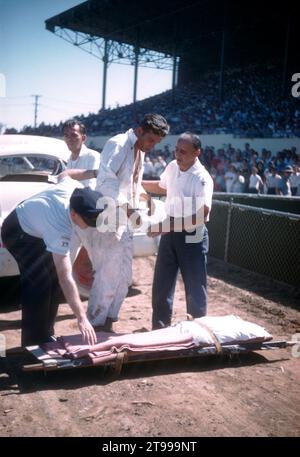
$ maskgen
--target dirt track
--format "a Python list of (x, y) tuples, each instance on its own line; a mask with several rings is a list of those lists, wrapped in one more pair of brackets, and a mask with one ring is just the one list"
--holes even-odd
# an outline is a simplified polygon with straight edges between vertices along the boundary
[[(252, 353), (231, 360), (215, 358), (160, 362), (125, 367), (118, 379), (111, 378), (98, 368), (56, 373), (49, 373), (46, 378), (42, 373), (23, 374), (17, 369), (21, 361), (19, 355), (0, 360), (0, 436), (145, 436), (150, 437), (169, 436), (173, 437), (230, 436), (300, 436), (300, 358), (291, 357), (291, 349)], [(289, 340), (296, 332), (300, 333), (300, 296), (287, 287), (275, 285), (266, 279), (240, 270), (211, 259), (209, 263), (209, 314), (214, 315), (234, 314), (262, 325), (277, 339)], [(119, 322), (114, 326), (117, 331), (131, 331), (145, 328), (150, 330), (152, 277), (155, 258), (140, 259), (134, 260), (134, 287), (123, 305)], [(19, 326), (20, 312), (14, 307), (6, 307), (0, 315), (0, 331), (6, 335), (8, 347), (19, 346)], [(56, 334), (77, 333), (75, 322), (68, 307), (61, 305), (56, 328)], [(185, 300), (181, 280), (176, 290), (174, 320), (185, 318)]]

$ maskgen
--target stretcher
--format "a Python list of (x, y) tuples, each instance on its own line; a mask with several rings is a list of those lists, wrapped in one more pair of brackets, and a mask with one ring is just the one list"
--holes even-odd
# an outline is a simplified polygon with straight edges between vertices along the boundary
[(211, 356), (215, 355), (220, 356), (227, 356), (232, 357), (239, 354), (244, 354), (256, 351), (263, 351), (287, 348), (294, 345), (296, 341), (274, 341), (270, 342), (245, 343), (225, 345), (221, 345), (221, 351), (216, 349), (216, 345), (171, 352), (163, 352), (152, 354), (135, 355), (129, 358), (125, 352), (119, 353), (116, 360), (97, 365), (93, 364), (88, 357), (84, 357), (77, 359), (64, 359), (52, 357), (39, 346), (30, 346), (25, 349), (35, 358), (36, 362), (32, 364), (24, 365), (22, 370), (25, 372), (41, 371), (46, 372), (80, 368), (85, 368), (99, 366), (109, 368), (114, 372), (118, 374), (121, 372), (123, 365), (147, 362), (154, 362), (162, 360), (173, 360), (197, 358)]
[(119, 374), (123, 366), (128, 364), (148, 362), (155, 362), (161, 360), (173, 360), (197, 358), (208, 356), (227, 356), (232, 357), (236, 355), (256, 351), (280, 349), (292, 346), (296, 342), (282, 341), (271, 341), (272, 337), (263, 327), (241, 319), (236, 316), (207, 316), (190, 321), (181, 321), (169, 327), (144, 333), (118, 334), (101, 332), (97, 333), (97, 343), (92, 346), (85, 345), (80, 335), (76, 335), (58, 338), (57, 342), (49, 343), (43, 346), (30, 346), (26, 348), (35, 360), (34, 364), (24, 366), (23, 371), (49, 371), (91, 367), (96, 366), (109, 367), (114, 373)]

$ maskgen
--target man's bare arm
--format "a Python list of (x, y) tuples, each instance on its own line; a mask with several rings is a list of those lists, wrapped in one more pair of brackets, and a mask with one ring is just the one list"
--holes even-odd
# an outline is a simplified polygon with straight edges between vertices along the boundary
[(151, 193), (159, 195), (166, 195), (166, 190), (159, 186), (159, 181), (152, 180), (152, 181), (143, 180), (142, 183), (143, 188), (149, 193)]
[(205, 204), (194, 214), (188, 217), (176, 218), (168, 217), (163, 221), (151, 226), (148, 231), (148, 236), (153, 237), (170, 232), (175, 231), (179, 231), (183, 230), (187, 231), (196, 229), (197, 227), (202, 225), (206, 222), (208, 214), (210, 209)]
[(98, 171), (97, 170), (77, 169), (66, 169), (57, 176), (58, 182), (59, 182), (64, 178), (68, 176), (75, 180), (79, 181), (89, 179), (96, 178), (97, 176)]
[(95, 344), (97, 340), (95, 332), (92, 326), (88, 320), (80, 298), (78, 290), (75, 282), (72, 275), (72, 267), (69, 255), (61, 255), (53, 253), (52, 255), (60, 285), (67, 301), (75, 315), (77, 319), (79, 329), (83, 336), (83, 338), (87, 343), (91, 345)]

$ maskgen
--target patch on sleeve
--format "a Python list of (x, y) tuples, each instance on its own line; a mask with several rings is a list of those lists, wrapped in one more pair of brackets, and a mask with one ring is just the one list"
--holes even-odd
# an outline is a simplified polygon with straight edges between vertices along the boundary
[(62, 236), (61, 239), (61, 247), (66, 248), (70, 247), (69, 246), (70, 240), (68, 237), (64, 236)]

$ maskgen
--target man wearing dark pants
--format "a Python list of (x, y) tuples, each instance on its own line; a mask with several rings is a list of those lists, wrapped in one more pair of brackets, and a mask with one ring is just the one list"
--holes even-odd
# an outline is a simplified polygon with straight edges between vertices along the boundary
[(201, 152), (201, 143), (199, 137), (187, 131), (179, 137), (176, 147), (175, 160), (168, 164), (159, 181), (143, 181), (143, 186), (147, 192), (159, 194), (166, 194), (166, 209), (168, 216), (168, 220), (150, 228), (149, 235), (154, 236), (162, 233), (155, 270), (152, 294), (152, 305), (153, 309), (152, 324), (154, 330), (171, 324), (174, 293), (178, 271), (180, 270), (185, 288), (187, 311), (192, 317), (200, 317), (207, 314), (207, 288), (206, 255), (208, 251), (208, 234), (204, 222), (208, 221), (212, 198), (213, 182), (209, 174), (198, 159)]
[(96, 336), (93, 328), (88, 320), (79, 295), (76, 284), (72, 276), (72, 268), (69, 251), (72, 234), (75, 226), (85, 229), (90, 226), (95, 227), (97, 217), (101, 211), (96, 207), (100, 194), (88, 188), (82, 188), (80, 184), (70, 178), (66, 178), (54, 188), (50, 188), (20, 203), (14, 211), (4, 220), (1, 231), (2, 240), (8, 250), (17, 261), (20, 272), (22, 315), (22, 346), (37, 345), (47, 342), (54, 333), (54, 324), (59, 302), (60, 286), (66, 299), (77, 318), (78, 326), (84, 340), (89, 344), (95, 344)]
[(153, 310), (152, 321), (153, 329), (160, 328), (162, 322), (165, 327), (170, 325), (172, 317), (173, 300), (177, 277), (179, 268), (184, 282), (187, 307), (187, 313), (196, 318), (206, 315), (207, 311), (207, 292), (206, 263), (206, 255), (208, 251), (208, 238), (207, 229), (205, 228), (202, 242), (195, 243), (186, 243), (186, 236), (192, 236), (192, 234), (185, 231), (179, 232), (171, 232), (162, 236), (161, 238), (154, 276), (152, 295), (152, 304)]
[(6, 247), (17, 261), (20, 273), (22, 312), (22, 346), (46, 342), (54, 333), (54, 324), (59, 304), (61, 301), (62, 293), (53, 261), (51, 253), (47, 251), (43, 240), (29, 235), (22, 230), (18, 220), (16, 210), (5, 221), (3, 225), (2, 234)]

